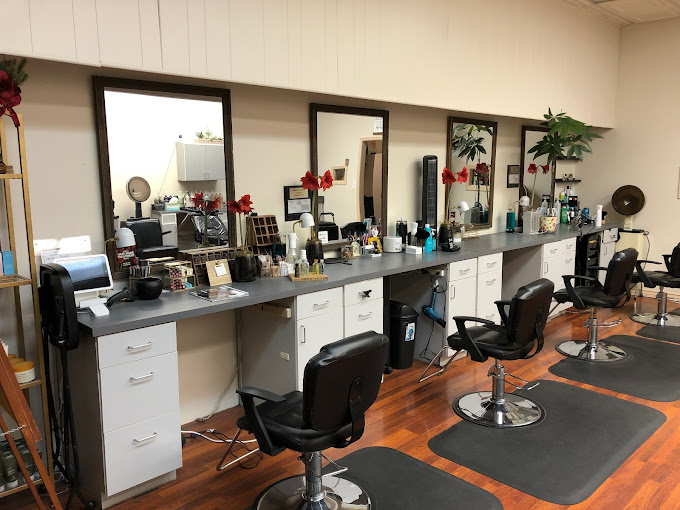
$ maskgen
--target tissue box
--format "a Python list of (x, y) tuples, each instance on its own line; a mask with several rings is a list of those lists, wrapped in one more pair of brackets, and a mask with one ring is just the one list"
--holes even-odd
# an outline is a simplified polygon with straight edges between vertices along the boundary
[(13, 254), (10, 250), (1, 252), (2, 256), (2, 263), (3, 275), (14, 275), (15, 272)]

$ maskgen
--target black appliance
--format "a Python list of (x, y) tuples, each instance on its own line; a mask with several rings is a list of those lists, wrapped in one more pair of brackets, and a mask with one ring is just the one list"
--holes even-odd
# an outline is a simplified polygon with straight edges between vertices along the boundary
[[(577, 241), (576, 250), (575, 272), (577, 275), (597, 277), (597, 273), (594, 273), (588, 269), (599, 265), (599, 257), (601, 238), (600, 233), (593, 233), (581, 236)], [(592, 282), (587, 282), (588, 285), (592, 285)]]
[(431, 155), (423, 156), (423, 175), (422, 198), (422, 215), (421, 219), (423, 224), (429, 224), (431, 228), (437, 229), (437, 198), (438, 176), (438, 160), (437, 156)]

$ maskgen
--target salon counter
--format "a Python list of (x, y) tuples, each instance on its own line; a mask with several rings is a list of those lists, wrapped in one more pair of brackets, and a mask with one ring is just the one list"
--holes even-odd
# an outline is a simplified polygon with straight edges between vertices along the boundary
[(285, 277), (260, 279), (249, 283), (232, 283), (232, 287), (249, 292), (249, 296), (216, 302), (200, 299), (187, 292), (163, 293), (158, 300), (115, 304), (107, 317), (94, 317), (88, 314), (79, 314), (79, 323), (89, 329), (93, 337), (97, 337), (188, 318), (229, 310), (342, 286), (349, 283), (428, 268), (496, 253), (528, 248), (604, 230), (613, 226), (598, 228), (588, 225), (582, 229), (573, 229), (561, 224), (555, 234), (531, 235), (500, 233), (485, 235), (476, 238), (463, 240), (460, 251), (452, 253), (439, 251), (418, 256), (401, 253), (396, 254), (386, 253), (379, 257), (364, 257), (352, 260), (350, 264), (326, 264), (329, 280), (317, 282), (304, 282), (294, 283)]

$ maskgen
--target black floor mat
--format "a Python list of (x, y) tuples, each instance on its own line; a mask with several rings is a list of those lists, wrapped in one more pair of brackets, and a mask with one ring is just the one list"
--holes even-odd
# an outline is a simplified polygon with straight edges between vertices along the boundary
[[(644, 337), (676, 343), (680, 344), (680, 327), (665, 326), (661, 327), (657, 326), (644, 326), (635, 332), (636, 334)], [(669, 314), (677, 316), (680, 315), (680, 309), (675, 309)]]
[(516, 394), (532, 399), (545, 408), (546, 417), (535, 424), (515, 429), (496, 429), (462, 421), (430, 440), (429, 446), (436, 454), (462, 465), (545, 501), (566, 505), (584, 501), (643, 443), (666, 421), (665, 415), (651, 408), (555, 381), (540, 381), (540, 385), (531, 391), (517, 390)]
[(626, 359), (610, 362), (590, 362), (569, 358), (564, 359), (548, 368), (552, 374), (569, 379), (649, 400), (667, 402), (680, 400), (680, 346), (665, 343), (634, 336), (615, 335), (602, 340), (607, 343), (622, 348), (628, 355)]

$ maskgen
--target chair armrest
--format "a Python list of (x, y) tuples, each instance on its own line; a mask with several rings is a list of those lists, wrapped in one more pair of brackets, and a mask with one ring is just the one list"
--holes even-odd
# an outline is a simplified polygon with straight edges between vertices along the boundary
[(608, 268), (607, 267), (599, 266), (591, 266), (586, 269), (589, 271), (607, 271)]
[(496, 325), (492, 321), (480, 318), (468, 316), (458, 316), (452, 318), (456, 323), (463, 344), (473, 360), (479, 362), (485, 362), (489, 357), (483, 354), (472, 340), (469, 335), (466, 328), (466, 322), (476, 322), (488, 325)]
[(660, 262), (649, 260), (641, 259), (637, 259), (637, 263), (641, 263), (639, 264), (645, 263), (659, 265), (663, 264)]
[(286, 449), (282, 447), (275, 447), (272, 442), (256, 406), (253, 400), (256, 398), (270, 402), (277, 403), (285, 401), (284, 397), (268, 391), (252, 387), (243, 387), (236, 390), (241, 397), (245, 413), (253, 433), (258, 442), (259, 447), (261, 451), (269, 455), (274, 456)]
[(586, 281), (598, 282), (596, 283), (600, 286), (599, 280), (595, 278), (579, 275), (562, 275), (568, 295), (571, 301), (576, 308), (581, 309), (585, 309), (586, 307), (582, 300), (573, 287), (572, 280), (578, 279)]
[(639, 260), (639, 258), (636, 262), (636, 272), (645, 287), (649, 288), (653, 288), (656, 286), (645, 272), (641, 264), (647, 263), (652, 264), (659, 265), (662, 263), (648, 260)]
[(668, 272), (671, 273), (671, 255), (667, 254), (661, 256), (663, 257), (663, 258)]
[(506, 306), (510, 306), (511, 302), (511, 300), (498, 300), (494, 302), (497, 307), (499, 314), (501, 318), (501, 321), (503, 325), (507, 325), (508, 319), (505, 309)]
[(285, 397), (281, 396), (281, 395), (258, 388), (246, 386), (238, 389), (236, 391), (239, 395), (243, 396), (247, 396), (256, 398), (270, 402), (279, 403), (285, 401)]

